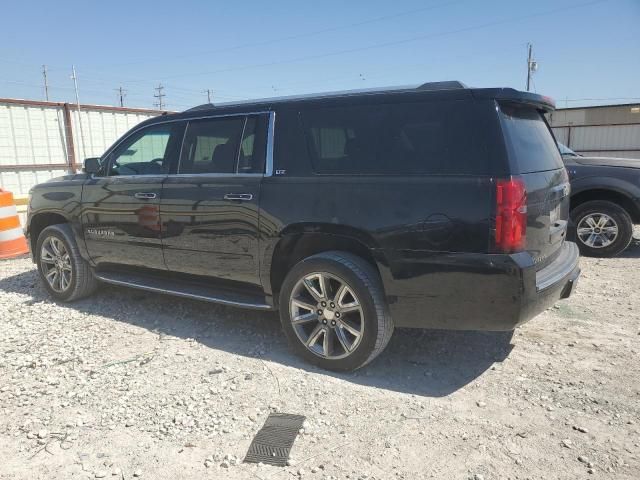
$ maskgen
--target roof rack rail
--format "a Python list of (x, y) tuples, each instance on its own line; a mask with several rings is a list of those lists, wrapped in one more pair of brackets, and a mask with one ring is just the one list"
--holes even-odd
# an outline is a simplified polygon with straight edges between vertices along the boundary
[(205, 103), (207, 104), (202, 104), (191, 108), (184, 111), (187, 112), (210, 109), (210, 108), (214, 107), (214, 104), (212, 103)]
[(415, 89), (419, 90), (439, 90), (458, 89), (462, 89), (469, 88), (464, 83), (456, 80), (452, 81), (447, 81), (429, 82), (422, 84)]

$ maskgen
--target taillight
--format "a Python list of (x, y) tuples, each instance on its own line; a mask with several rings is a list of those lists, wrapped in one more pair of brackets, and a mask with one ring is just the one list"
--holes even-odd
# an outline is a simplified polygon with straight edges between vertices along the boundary
[(503, 253), (512, 253), (524, 250), (527, 219), (527, 203), (526, 188), (523, 180), (517, 178), (505, 179), (496, 181), (496, 208), (495, 241), (496, 250)]

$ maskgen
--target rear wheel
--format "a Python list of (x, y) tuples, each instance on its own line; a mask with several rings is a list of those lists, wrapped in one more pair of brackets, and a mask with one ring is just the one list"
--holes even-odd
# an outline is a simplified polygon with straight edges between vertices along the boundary
[(345, 252), (332, 251), (315, 255), (303, 260), (293, 267), (284, 281), (280, 295), (280, 311), (283, 328), (295, 352), (311, 363), (330, 370), (354, 370), (367, 364), (382, 352), (391, 338), (393, 327), (378, 274), (365, 260)]
[(36, 250), (36, 256), (38, 271), (45, 287), (51, 296), (60, 301), (73, 301), (89, 295), (96, 289), (97, 282), (89, 265), (80, 255), (71, 228), (68, 224), (60, 224), (47, 227), (39, 234)]
[(595, 200), (581, 204), (571, 211), (571, 216), (576, 225), (576, 240), (582, 254), (587, 256), (604, 257), (609, 257), (617, 255), (626, 249), (631, 241), (633, 232), (633, 223), (626, 210), (613, 202), (601, 200)]

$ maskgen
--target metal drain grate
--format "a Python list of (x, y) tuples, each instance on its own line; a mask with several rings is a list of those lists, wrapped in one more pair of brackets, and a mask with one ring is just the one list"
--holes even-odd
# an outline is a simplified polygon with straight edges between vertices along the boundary
[(305, 417), (300, 415), (296, 415), (279, 413), (271, 413), (266, 420), (262, 428), (260, 429), (250, 445), (246, 456), (243, 462), (256, 463), (260, 462), (276, 466), (285, 466), (288, 460), (289, 454), (298, 433), (303, 424)]

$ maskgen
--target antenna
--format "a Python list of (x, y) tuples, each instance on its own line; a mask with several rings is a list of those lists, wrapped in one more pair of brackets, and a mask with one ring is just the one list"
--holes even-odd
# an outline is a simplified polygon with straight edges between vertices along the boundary
[(166, 106), (166, 105), (163, 100), (163, 98), (167, 95), (163, 93), (164, 88), (160, 82), (159, 86), (154, 88), (158, 93), (153, 96), (158, 99), (158, 102), (154, 103), (154, 104), (158, 109), (162, 111)]
[(211, 104), (212, 102), (212, 100), (213, 90), (209, 89), (206, 89), (205, 92), (207, 95), (207, 103)]

